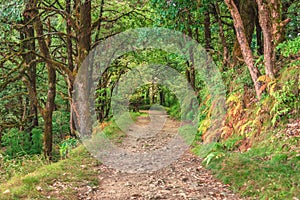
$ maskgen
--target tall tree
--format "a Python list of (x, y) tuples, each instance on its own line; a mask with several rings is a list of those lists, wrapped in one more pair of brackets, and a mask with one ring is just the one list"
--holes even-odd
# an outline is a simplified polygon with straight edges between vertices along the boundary
[[(244, 28), (247, 41), (248, 44), (251, 45), (253, 35), (257, 17), (257, 6), (255, 1), (251, 0), (234, 0), (233, 2), (236, 6), (240, 15)], [(233, 52), (233, 65), (240, 63), (242, 55), (242, 50), (239, 42), (238, 39), (235, 42)]]
[(30, 18), (34, 19), (33, 26), (34, 30), (35, 30), (38, 42), (39, 49), (43, 58), (46, 63), (48, 79), (48, 87), (47, 96), (44, 108), (40, 105), (38, 103), (36, 91), (31, 87), (30, 80), (26, 80), (24, 76), (23, 79), (27, 84), (27, 87), (29, 91), (30, 97), (35, 100), (35, 105), (37, 105), (44, 120), (44, 154), (47, 159), (51, 160), (52, 158), (53, 134), (52, 136), (53, 126), (52, 122), (53, 116), (53, 112), (55, 107), (56, 87), (56, 72), (54, 64), (48, 61), (52, 59), (49, 49), (44, 33), (43, 24), (40, 18), (39, 12), (37, 8), (37, 2), (34, 0), (32, 0), (27, 3), (27, 9), (32, 10), (30, 13)]
[(264, 44), (264, 60), (266, 75), (273, 79), (275, 76), (275, 71), (274, 71), (276, 59), (276, 54), (275, 49), (278, 43), (282, 42), (284, 37), (284, 29), (287, 24), (291, 19), (282, 20), (281, 9), (282, 8), (280, 0), (271, 0), (270, 2), (263, 0), (256, 0), (258, 5), (259, 15), (259, 22), (263, 32)]
[[(29, 66), (28, 67), (28, 78), (30, 83), (30, 87), (35, 93), (37, 92), (36, 87), (36, 56), (32, 52), (36, 51), (36, 47), (34, 37), (35, 36), (32, 19), (31, 16), (32, 16), (32, 12), (31, 7), (32, 1), (29, 1), (23, 13), (23, 22), (22, 20), (23, 27), (24, 28), (20, 30), (21, 39), (25, 42), (23, 44), (23, 48), (22, 52), (25, 52), (22, 56), (25, 62), (25, 65)], [(31, 132), (31, 129), (37, 126), (38, 126), (38, 110), (37, 105), (34, 99), (29, 98), (30, 102), (30, 106), (29, 113), (30, 117), (31, 125), (30, 129), (27, 131)]]
[(242, 53), (244, 59), (250, 72), (255, 89), (257, 97), (260, 99), (261, 95), (260, 86), (261, 88), (260, 82), (259, 84), (258, 78), (260, 74), (257, 68), (254, 66), (253, 55), (248, 42), (247, 37), (243, 23), (242, 19), (237, 7), (234, 2), (233, 0), (224, 0), (227, 5), (231, 13), (234, 22), (234, 26), (236, 31), (237, 39), (239, 43)]

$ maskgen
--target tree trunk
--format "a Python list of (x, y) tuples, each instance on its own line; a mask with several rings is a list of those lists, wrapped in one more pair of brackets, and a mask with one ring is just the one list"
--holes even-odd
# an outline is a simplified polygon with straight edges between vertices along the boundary
[[(25, 11), (23, 13), (23, 18), (24, 18), (22, 23), (24, 26), (23, 30), (21, 30), (21, 38), (27, 40), (24, 40), (23, 46), (24, 50), (29, 52), (23, 55), (23, 59), (25, 60), (25, 64), (29, 66), (28, 69), (28, 76), (30, 83), (30, 88), (34, 91), (32, 92), (36, 93), (36, 68), (35, 55), (31, 53), (31, 51), (36, 51), (35, 45), (34, 34), (34, 29), (32, 25), (32, 23), (30, 23), (31, 17), (31, 9), (33, 1), (32, 0), (27, 3)], [(31, 132), (31, 131), (34, 127), (38, 126), (38, 109), (35, 100), (29, 97), (30, 102), (30, 106), (29, 115), (34, 117), (30, 120), (31, 125), (28, 131)]]
[[(53, 141), (52, 132), (52, 119), (53, 113), (55, 106), (54, 99), (55, 101), (56, 91), (56, 72), (54, 67), (51, 63), (47, 62), (46, 61), (46, 65), (48, 74), (48, 87), (47, 98), (45, 107), (42, 112), (42, 114), (44, 121), (44, 154), (47, 159), (51, 160), (52, 158), (52, 145)], [(50, 60), (51, 56), (49, 51), (49, 47), (47, 46), (46, 39), (43, 33), (43, 26), (37, 10), (34, 10), (35, 12), (33, 17), (35, 17), (34, 26), (38, 39), (38, 42), (41, 53), (43, 57)], [(34, 8), (36, 8), (36, 5), (34, 5)]]
[(78, 38), (78, 63), (76, 63), (80, 65), (88, 54), (89, 51), (91, 47), (91, 0), (85, 0), (85, 2), (84, 3), (80, 3), (80, 11), (79, 22), (80, 26)]
[[(270, 11), (271, 20), (273, 37), (274, 45), (277, 46), (278, 44), (284, 40), (284, 29), (286, 24), (282, 24), (282, 20), (281, 9), (282, 9), (281, 0), (270, 0), (268, 7)], [(262, 0), (258, 0), (258, 2), (262, 2)], [(266, 3), (268, 3), (267, 1)]]
[[(187, 74), (188, 72), (188, 77), (189, 77), (188, 79), (191, 86), (194, 90), (196, 89), (195, 86), (195, 74), (196, 74), (195, 72), (194, 61), (195, 63), (194, 58), (194, 53), (192, 48), (193, 47), (189, 48), (189, 53), (190, 61), (188, 61), (188, 68), (186, 72)], [(188, 15), (188, 25), (189, 23), (188, 30), (188, 36), (191, 38), (193, 38), (193, 32), (191, 28), (192, 21), (192, 17), (190, 13)]]
[(259, 100), (261, 96), (260, 88), (260, 84), (257, 80), (260, 75), (258, 70), (257, 69), (254, 65), (252, 52), (249, 46), (245, 32), (242, 19), (236, 6), (233, 1), (234, 0), (224, 0), (227, 5), (229, 9), (233, 19), (238, 41), (241, 48), (242, 54), (246, 64), (250, 72), (254, 85), (257, 96)]
[(205, 40), (205, 48), (208, 52), (211, 48), (211, 33), (210, 24), (211, 26), (210, 18), (210, 14), (207, 10), (204, 14), (205, 16), (204, 20), (204, 24)]
[(221, 19), (221, 15), (218, 3), (217, 1), (214, 6), (215, 17), (216, 17), (218, 23), (219, 29), (219, 33), (221, 40), (221, 41), (223, 48), (223, 65), (227, 67), (227, 65), (228, 67), (230, 62), (229, 59), (229, 53), (226, 40), (225, 35), (223, 28), (223, 25)]
[(256, 21), (256, 31), (257, 47), (257, 51), (258, 55), (262, 55), (263, 53), (263, 44), (262, 35), (262, 31), (259, 21), (259, 17), (257, 17), (255, 21)]
[(287, 24), (289, 23), (290, 19), (286, 19), (282, 21), (281, 10), (282, 8), (280, 0), (272, 0), (269, 2), (262, 0), (256, 0), (258, 5), (259, 15), (259, 22), (262, 29), (264, 41), (264, 60), (266, 75), (273, 79), (275, 76), (275, 70), (276, 54), (275, 49), (278, 44), (284, 40), (284, 30)]
[(91, 84), (90, 86), (92, 80), (91, 73), (92, 67), (90, 66), (91, 64), (91, 60), (89, 59), (85, 59), (89, 52), (91, 47), (91, 1), (89, 0), (85, 0), (84, 2), (80, 1), (79, 4), (80, 4), (79, 19), (79, 24), (78, 47), (78, 58), (77, 65), (85, 68), (81, 71), (86, 74), (86, 79), (82, 80), (83, 81), (82, 83), (86, 89), (84, 92), (85, 92), (84, 97), (86, 98), (83, 107), (84, 112), (86, 116), (85, 119), (87, 119), (86, 124), (85, 123), (86, 130), (82, 130), (84, 135), (89, 137), (91, 135), (92, 131), (91, 117), (90, 108), (90, 92)]
[(160, 93), (159, 91), (160, 99), (160, 105), (165, 105), (165, 98), (163, 88), (161, 88), (159, 89)]
[(274, 68), (275, 58), (274, 45), (272, 39), (272, 25), (270, 17), (270, 12), (267, 4), (263, 3), (263, 0), (257, 0), (259, 15), (259, 20), (262, 30), (263, 34), (264, 48), (264, 60), (266, 75), (273, 79), (274, 77)]
[[(250, 47), (252, 40), (252, 38), (254, 30), (255, 25), (256, 13), (256, 5), (255, 1), (251, 0), (239, 0), (238, 2), (239, 6), (236, 6), (241, 17), (242, 22), (244, 27), (246, 38), (249, 45)], [(237, 39), (234, 45), (233, 56), (233, 61), (234, 65), (240, 63), (242, 55), (242, 51), (238, 40)]]
[[(68, 35), (66, 39), (67, 49), (67, 56), (68, 64), (70, 71), (74, 71), (73, 49), (72, 40), (71, 41), (72, 28), (70, 22), (71, 19), (68, 18), (66, 23), (66, 27), (67, 35)], [(72, 105), (72, 100), (73, 94), (72, 96), (73, 89), (74, 77), (67, 77), (68, 89), (69, 100), (69, 104)], [(70, 106), (70, 122), (69, 120), (70, 128), (70, 134), (71, 136), (75, 136), (76, 135), (75, 133), (76, 129), (74, 119), (74, 114), (72, 111), (72, 106)], [(71, 0), (66, 0), (66, 11), (69, 15), (70, 17), (71, 13)]]

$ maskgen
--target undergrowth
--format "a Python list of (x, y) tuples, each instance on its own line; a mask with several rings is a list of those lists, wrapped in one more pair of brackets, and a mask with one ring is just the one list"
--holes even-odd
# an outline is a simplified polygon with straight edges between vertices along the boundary
[[(255, 94), (251, 88), (252, 83), (248, 70), (243, 66), (239, 66), (235, 68), (229, 69), (223, 74), (225, 80), (231, 80), (226, 84), (228, 89), (227, 99), (226, 103), (227, 109), (226, 115), (222, 125), (219, 129), (220, 133), (220, 138), (209, 144), (196, 144), (193, 150), (196, 154), (203, 158), (203, 165), (212, 170), (215, 175), (226, 184), (230, 184), (233, 190), (239, 193), (243, 196), (255, 199), (298, 199), (300, 194), (300, 137), (299, 133), (300, 105), (300, 87), (299, 38), (297, 40), (279, 45), (278, 50), (282, 51), (281, 65), (277, 66), (278, 74), (275, 80), (265, 76), (259, 77), (263, 93), (260, 102), (255, 98)], [(202, 141), (209, 136), (208, 128), (213, 124), (210, 118), (210, 104), (204, 103), (203, 109), (200, 105), (200, 118), (198, 131), (200, 136), (198, 140)], [(263, 69), (261, 61), (256, 62), (258, 68)], [(204, 93), (203, 99), (209, 99), (209, 95)]]

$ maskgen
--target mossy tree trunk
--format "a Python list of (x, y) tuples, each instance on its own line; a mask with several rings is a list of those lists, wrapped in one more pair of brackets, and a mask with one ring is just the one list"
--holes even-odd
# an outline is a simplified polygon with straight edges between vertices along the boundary
[[(32, 21), (31, 20), (31, 16), (32, 10), (30, 10), (32, 2), (33, 1), (29, 1), (23, 13), (23, 18), (22, 23), (24, 26), (24, 28), (20, 30), (20, 35), (24, 42), (21, 50), (27, 52), (21, 56), (25, 62), (25, 66), (26, 64), (28, 68), (27, 72), (30, 84), (30, 88), (36, 93), (37, 92), (36, 87), (36, 57), (32, 52), (36, 51), (36, 47), (34, 37), (35, 35)], [(29, 120), (31, 125), (27, 131), (30, 132), (34, 127), (38, 126), (38, 110), (37, 105), (34, 99), (30, 98), (29, 99), (29, 114), (30, 120)], [(30, 138), (31, 140), (31, 136), (30, 134)]]

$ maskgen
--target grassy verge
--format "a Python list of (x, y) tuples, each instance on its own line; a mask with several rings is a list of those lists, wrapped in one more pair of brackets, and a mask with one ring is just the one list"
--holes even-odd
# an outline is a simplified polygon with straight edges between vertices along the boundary
[(248, 151), (243, 153), (234, 151), (234, 144), (239, 140), (238, 138), (225, 141), (221, 143), (216, 143), (205, 146), (199, 146), (194, 149), (194, 152), (205, 158), (203, 164), (209, 169), (221, 180), (225, 183), (231, 185), (233, 190), (239, 193), (243, 196), (252, 198), (253, 199), (297, 199), (300, 195), (300, 155), (299, 153), (300, 141), (297, 137), (289, 138), (280, 133), (269, 133), (262, 142), (258, 142), (251, 147)]
[(62, 196), (65, 199), (78, 199), (78, 193), (76, 189), (84, 185), (94, 186), (98, 184), (98, 180), (97, 175), (94, 171), (95, 166), (99, 164), (94, 158), (92, 158), (83, 146), (80, 146), (70, 152), (70, 158), (48, 165), (43, 166), (37, 169), (33, 172), (23, 176), (16, 176), (7, 182), (0, 185), (0, 199), (61, 199)]

